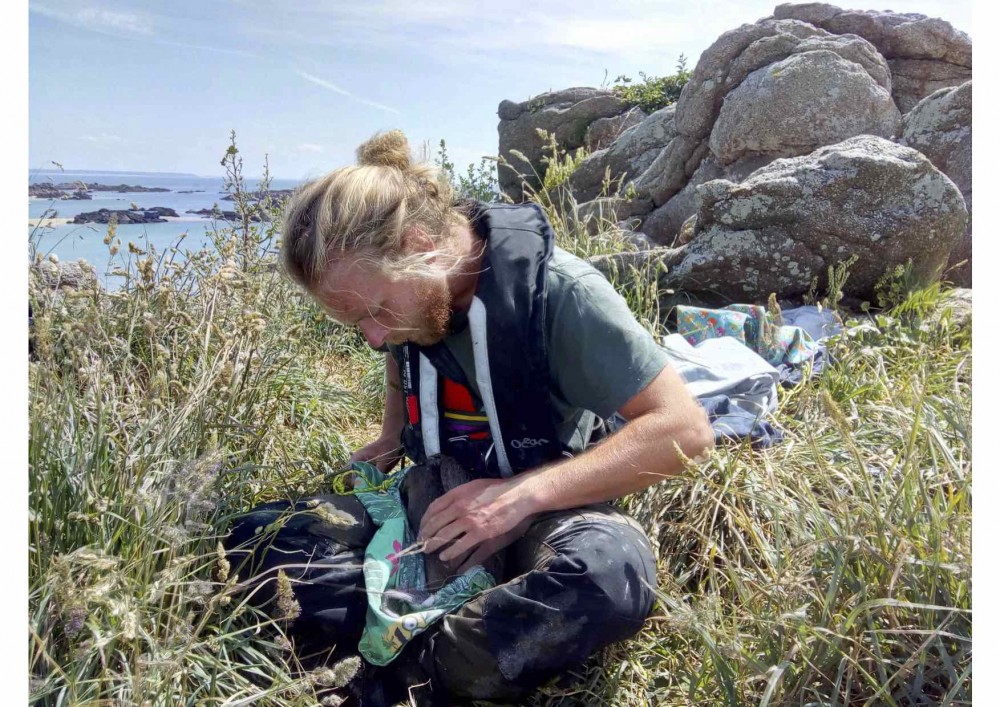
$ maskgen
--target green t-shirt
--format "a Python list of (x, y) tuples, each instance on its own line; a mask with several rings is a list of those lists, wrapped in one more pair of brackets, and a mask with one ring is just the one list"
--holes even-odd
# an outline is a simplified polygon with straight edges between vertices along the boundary
[[(558, 437), (575, 454), (584, 449), (599, 418), (608, 418), (645, 387), (660, 373), (668, 362), (665, 352), (636, 320), (625, 301), (602, 274), (591, 265), (556, 246), (548, 267), (546, 324), (549, 361), (551, 398), (559, 420)], [(475, 395), (481, 397), (477, 386), (470, 328), (466, 328), (449, 336), (443, 341), (461, 366)]]

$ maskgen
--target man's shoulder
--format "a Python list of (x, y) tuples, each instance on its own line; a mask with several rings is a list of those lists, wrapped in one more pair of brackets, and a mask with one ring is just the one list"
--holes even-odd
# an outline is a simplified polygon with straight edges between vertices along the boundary
[(601, 281), (608, 282), (603, 274), (588, 262), (572, 254), (558, 246), (554, 246), (553, 253), (548, 266), (549, 285), (555, 284), (564, 286), (580, 280), (589, 281), (596, 277)]

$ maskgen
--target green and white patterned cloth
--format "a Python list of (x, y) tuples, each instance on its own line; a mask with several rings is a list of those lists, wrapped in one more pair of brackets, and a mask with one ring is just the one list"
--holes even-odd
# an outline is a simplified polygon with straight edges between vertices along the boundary
[(368, 601), (366, 624), (359, 646), (359, 653), (370, 663), (383, 666), (391, 662), (408, 642), (446, 614), (460, 607), (483, 591), (495, 586), (495, 578), (481, 566), (475, 566), (448, 582), (434, 593), (427, 592), (423, 553), (403, 551), (416, 541), (415, 532), (410, 528), (400, 494), (400, 487), (409, 467), (388, 477), (373, 465), (365, 462), (353, 462), (351, 468), (356, 474), (355, 493), (378, 528), (366, 550), (363, 571)]
[(758, 305), (733, 304), (720, 309), (712, 309), (680, 305), (676, 307), (677, 323), (677, 333), (681, 335), (693, 346), (708, 339), (723, 337), (733, 337), (762, 357), (773, 366), (785, 364), (797, 366), (813, 359), (820, 347), (806, 330), (795, 326), (776, 326), (766, 308)]

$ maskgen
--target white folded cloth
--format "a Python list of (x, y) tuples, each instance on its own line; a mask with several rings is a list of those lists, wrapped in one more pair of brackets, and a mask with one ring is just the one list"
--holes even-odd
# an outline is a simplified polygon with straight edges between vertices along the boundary
[(721, 337), (704, 340), (694, 347), (681, 334), (672, 334), (663, 338), (661, 342), (669, 357), (672, 365), (685, 382), (692, 395), (697, 398), (721, 395), (729, 396), (732, 405), (759, 416), (777, 408), (777, 385), (780, 373), (762, 357), (733, 337)]

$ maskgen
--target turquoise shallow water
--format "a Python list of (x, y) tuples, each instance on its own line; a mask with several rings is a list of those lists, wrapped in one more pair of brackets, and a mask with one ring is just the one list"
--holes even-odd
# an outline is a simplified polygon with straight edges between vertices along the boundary
[[(106, 269), (109, 257), (108, 247), (103, 241), (107, 233), (107, 226), (100, 224), (87, 224), (81, 225), (68, 224), (48, 229), (35, 229), (35, 240), (38, 251), (44, 256), (54, 254), (62, 261), (73, 261), (83, 259), (92, 264), (101, 272)], [(131, 241), (145, 249), (145, 244), (149, 244), (161, 252), (178, 242), (182, 249), (195, 250), (211, 244), (206, 232), (210, 221), (171, 222), (163, 224), (134, 224), (118, 226), (117, 232), (122, 244), (122, 250), (127, 251), (127, 243)]]
[[(29, 218), (40, 218), (48, 211), (55, 211), (56, 218), (71, 218), (77, 214), (102, 209), (129, 209), (133, 203), (142, 208), (161, 206), (174, 209), (182, 219), (165, 223), (120, 225), (117, 230), (124, 252), (130, 240), (141, 247), (150, 244), (160, 252), (180, 241), (181, 250), (197, 250), (212, 243), (206, 232), (213, 226), (212, 220), (184, 213), (189, 210), (209, 208), (218, 203), (220, 209), (232, 209), (232, 203), (221, 200), (224, 195), (222, 178), (199, 177), (191, 175), (94, 173), (36, 171), (29, 174), (29, 183), (38, 182), (63, 183), (81, 180), (86, 182), (117, 185), (122, 184), (168, 188), (169, 192), (143, 193), (93, 192), (93, 200), (67, 200), (29, 199)], [(28, 227), (29, 239), (33, 240), (39, 252), (46, 256), (54, 254), (62, 261), (86, 260), (95, 266), (107, 286), (114, 287), (116, 278), (107, 278), (109, 254), (103, 240), (107, 233), (107, 226), (100, 224), (69, 224), (47, 228)], [(291, 189), (298, 183), (290, 180), (272, 180), (272, 189)], [(257, 187), (256, 180), (248, 180), (247, 188), (251, 190)], [(226, 222), (221, 221), (217, 225), (222, 228)]]

